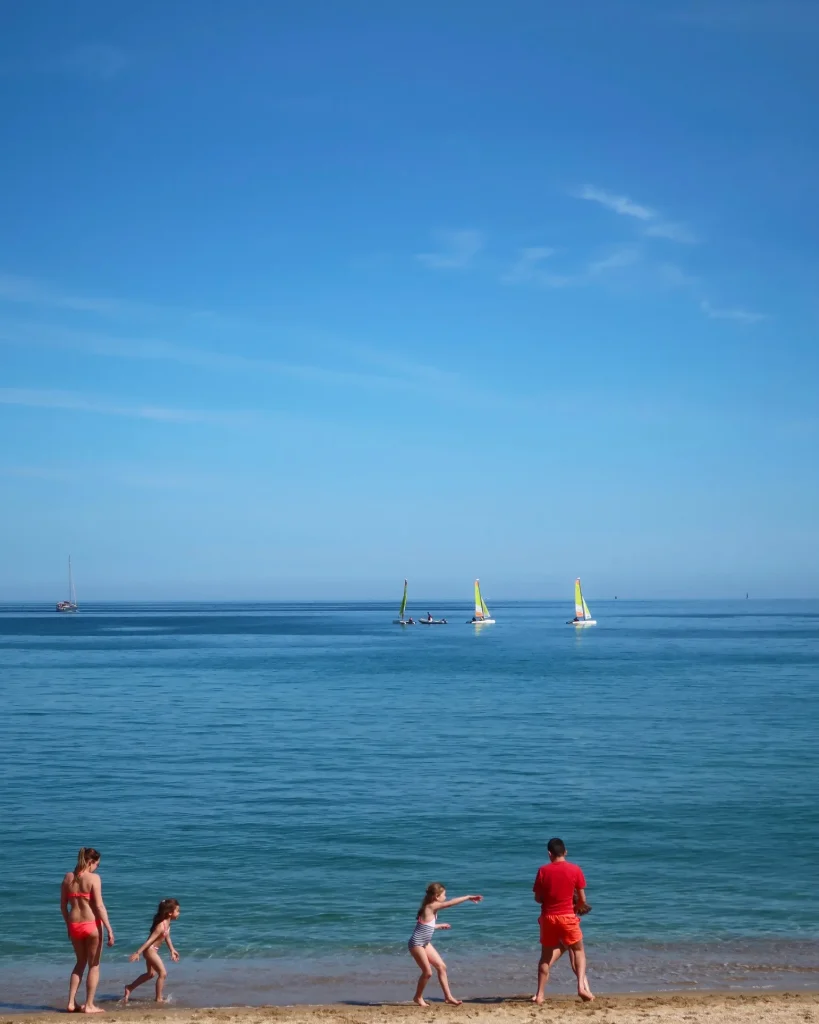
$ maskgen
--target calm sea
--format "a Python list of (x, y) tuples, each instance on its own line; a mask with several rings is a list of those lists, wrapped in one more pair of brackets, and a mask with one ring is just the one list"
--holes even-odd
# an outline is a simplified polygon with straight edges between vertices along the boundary
[[(175, 895), (184, 908), (173, 935), (184, 960), (170, 969), (169, 993), (180, 1002), (231, 1003), (410, 998), (416, 972), (404, 948), (426, 883), (440, 879), (452, 894), (482, 892), (486, 902), (450, 910), (451, 931), (440, 938), (457, 995), (473, 996), (530, 991), (538, 949), (532, 881), (550, 835), (561, 835), (587, 874), (592, 914), (584, 920), (592, 985), (604, 991), (694, 987), (819, 986), (819, 602), (656, 603), (592, 602), (599, 626), (581, 631), (566, 626), (570, 604), (492, 603), (496, 626), (468, 627), (469, 606), (439, 601), (429, 606), (450, 619), (447, 627), (392, 626), (396, 608), (380, 604), (87, 606), (75, 617), (23, 606), (0, 608), (0, 822), (0, 899), (7, 921), (0, 950), (0, 1004), (5, 1009), (46, 1007), (61, 997), (72, 959), (58, 907), (58, 883), (82, 844), (102, 850), (101, 878), (118, 945), (105, 955), (102, 994), (113, 999), (136, 971), (125, 959), (144, 939), (158, 899)], [(556, 991), (571, 990), (566, 964), (557, 968)]]

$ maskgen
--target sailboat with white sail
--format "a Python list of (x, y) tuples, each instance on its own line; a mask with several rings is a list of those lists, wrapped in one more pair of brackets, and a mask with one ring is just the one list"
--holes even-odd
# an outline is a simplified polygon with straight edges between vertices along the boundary
[(71, 562), (71, 558), (69, 555), (68, 562), (68, 600), (59, 601), (56, 605), (56, 611), (62, 613), (74, 613), (78, 612), (78, 607), (75, 588), (73, 582)]
[(580, 578), (577, 578), (575, 582), (575, 618), (567, 623), (575, 626), (582, 627), (596, 625), (596, 620), (593, 619), (583, 596)]
[(495, 620), (491, 616), (488, 608), (481, 593), (480, 582), (477, 578), (474, 582), (474, 613), (473, 617), (468, 624), (494, 624)]
[(415, 624), (415, 620), (413, 620), (411, 616), (407, 619), (405, 617), (407, 603), (408, 589), (408, 582), (406, 578), (404, 581), (404, 589), (399, 611), (399, 619), (393, 620), (393, 624), (407, 625), (411, 625)]

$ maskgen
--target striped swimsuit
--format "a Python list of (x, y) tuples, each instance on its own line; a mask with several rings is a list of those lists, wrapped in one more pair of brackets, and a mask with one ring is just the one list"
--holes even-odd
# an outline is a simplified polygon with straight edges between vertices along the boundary
[(437, 920), (436, 914), (432, 923), (425, 923), (418, 919), (413, 932), (408, 942), (408, 948), (419, 947), (424, 947), (431, 943), (433, 937)]

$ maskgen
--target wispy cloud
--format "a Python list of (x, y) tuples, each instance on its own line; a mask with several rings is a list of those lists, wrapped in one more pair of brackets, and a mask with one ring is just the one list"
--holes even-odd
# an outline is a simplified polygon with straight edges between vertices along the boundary
[(696, 244), (698, 240), (694, 232), (683, 223), (667, 221), (653, 208), (633, 200), (626, 196), (614, 194), (591, 185), (585, 185), (571, 194), (576, 198), (594, 202), (619, 215), (633, 218), (643, 223), (643, 234), (649, 237), (664, 239), (682, 244)]
[(649, 224), (645, 229), (645, 236), (667, 239), (682, 244), (697, 245), (698, 239), (694, 232), (684, 224), (675, 222), (657, 221), (659, 222)]
[(259, 419), (257, 414), (231, 411), (224, 412), (182, 409), (140, 404), (134, 405), (103, 397), (83, 395), (77, 392), (15, 388), (0, 388), (0, 405), (82, 412), (170, 423), (208, 423), (226, 426), (246, 425)]
[(550, 247), (540, 246), (521, 249), (517, 260), (502, 276), (501, 280), (507, 284), (532, 284), (544, 287), (563, 287), (570, 283), (570, 278), (550, 272), (544, 268), (544, 263), (555, 255), (556, 250)]
[(437, 232), (436, 238), (439, 244), (439, 248), (433, 252), (421, 253), (417, 254), (416, 259), (423, 264), (432, 269), (453, 270), (468, 268), (483, 248), (485, 243), (483, 234), (479, 231), (471, 229), (462, 230)]
[(39, 346), (119, 359), (170, 363), (223, 373), (239, 373), (287, 378), (313, 384), (340, 387), (356, 387), (378, 392), (399, 391), (446, 395), (449, 399), (456, 398), (465, 385), (457, 374), (423, 364), (406, 361), (359, 346), (347, 346), (338, 356), (360, 361), (385, 368), (383, 373), (295, 363), (176, 344), (158, 339), (116, 337), (106, 334), (34, 324), (0, 322), (0, 343), (29, 347)]
[(590, 262), (586, 272), (588, 277), (596, 277), (607, 272), (631, 266), (640, 261), (641, 253), (639, 249), (633, 246), (628, 246), (615, 249), (607, 255), (599, 259)]
[(734, 321), (746, 324), (754, 324), (764, 320), (769, 319), (766, 314), (750, 311), (743, 308), (720, 308), (712, 306), (708, 301), (703, 300), (700, 304), (700, 308), (705, 315), (712, 319), (727, 320)]
[(684, 288), (694, 290), (699, 287), (698, 279), (677, 265), (670, 263), (662, 263), (657, 266), (657, 273), (658, 279), (661, 285), (667, 288)]
[(151, 307), (110, 298), (69, 293), (30, 278), (14, 275), (0, 273), (0, 301), (5, 302), (104, 315), (124, 315), (144, 312)]
[(517, 260), (501, 279), (506, 284), (526, 284), (553, 289), (560, 289), (582, 286), (613, 272), (632, 266), (640, 261), (641, 255), (640, 249), (632, 245), (614, 249), (605, 255), (590, 261), (580, 270), (574, 273), (556, 273), (544, 267), (544, 263), (555, 255), (556, 250), (546, 247), (533, 247), (521, 249)]
[(0, 343), (56, 348), (124, 359), (169, 362), (216, 371), (280, 376), (317, 384), (364, 388), (376, 391), (407, 391), (452, 399), (475, 393), (458, 374), (412, 360), (402, 360), (368, 347), (343, 341), (326, 333), (250, 320), (210, 311), (159, 306), (73, 292), (18, 275), (0, 274), (0, 304), (26, 305), (46, 310), (70, 311), (89, 318), (181, 324), (186, 329), (230, 330), (232, 339), (238, 331), (253, 337), (267, 348), (274, 342), (286, 343), (288, 351), (314, 349), (340, 366), (298, 363), (191, 345), (182, 345), (155, 337), (126, 337), (91, 329), (56, 327), (52, 325), (0, 319)]
[(635, 218), (644, 221), (653, 220), (657, 215), (651, 208), (637, 203), (625, 196), (616, 195), (591, 185), (585, 185), (573, 193), (576, 198), (595, 202), (618, 214)]

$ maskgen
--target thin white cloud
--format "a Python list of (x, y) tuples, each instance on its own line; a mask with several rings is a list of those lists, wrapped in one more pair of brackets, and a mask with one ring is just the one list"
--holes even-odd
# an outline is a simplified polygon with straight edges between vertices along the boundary
[(696, 244), (698, 240), (694, 233), (683, 223), (667, 221), (653, 208), (636, 202), (628, 197), (611, 193), (591, 185), (585, 185), (571, 194), (577, 198), (594, 202), (615, 213), (639, 220), (644, 224), (643, 234), (649, 237), (664, 239), (682, 244)]
[(428, 394), (445, 393), (452, 399), (463, 389), (463, 382), (458, 375), (422, 364), (416, 364), (378, 353), (360, 346), (344, 351), (344, 358), (358, 358), (385, 368), (385, 373), (288, 363), (284, 361), (179, 345), (156, 339), (118, 337), (93, 332), (38, 325), (0, 322), (0, 342), (28, 347), (40, 346), (128, 360), (166, 362), (218, 372), (240, 373), (288, 378), (314, 384), (348, 388), (357, 387), (375, 391), (407, 391)]
[(698, 238), (685, 224), (673, 222), (661, 221), (649, 224), (646, 228), (644, 233), (650, 237), (662, 238), (682, 244), (694, 245), (698, 243)]
[(613, 270), (616, 270), (631, 266), (640, 261), (641, 253), (636, 247), (631, 246), (616, 249), (606, 256), (588, 263), (587, 276), (595, 277)]
[(708, 302), (704, 300), (700, 304), (700, 308), (705, 315), (712, 319), (728, 320), (748, 324), (754, 324), (764, 320), (769, 319), (766, 314), (750, 311), (743, 308), (718, 308), (713, 306)]
[(0, 301), (6, 302), (105, 315), (125, 315), (146, 312), (149, 308), (115, 299), (67, 293), (38, 281), (25, 277), (0, 273)]
[(625, 196), (618, 196), (591, 185), (584, 185), (574, 194), (576, 198), (595, 202), (616, 213), (646, 221), (654, 219), (657, 215), (651, 208), (637, 203)]
[(87, 396), (76, 392), (17, 388), (0, 388), (0, 405), (82, 412), (170, 423), (207, 423), (230, 426), (247, 424), (259, 419), (255, 414), (242, 412), (219, 412), (173, 408), (149, 405), (124, 404), (116, 400), (95, 396)]
[(533, 247), (522, 249), (517, 260), (501, 279), (506, 284), (527, 284), (550, 289), (562, 289), (586, 285), (611, 273), (636, 264), (641, 258), (641, 251), (635, 245), (615, 249), (606, 255), (587, 263), (581, 271), (571, 274), (556, 273), (545, 269), (543, 264), (555, 254), (555, 250), (547, 247)]
[(446, 393), (448, 398), (456, 398), (465, 387), (459, 375), (414, 361), (399, 360), (364, 346), (352, 345), (322, 333), (250, 321), (211, 311), (156, 306), (123, 300), (72, 293), (27, 277), (0, 273), (0, 302), (76, 312), (82, 315), (132, 321), (136, 319), (165, 323), (179, 318), (187, 330), (192, 326), (250, 333), (269, 346), (272, 334), (286, 343), (288, 350), (302, 351), (311, 346), (334, 352), (336, 362), (369, 364), (377, 370), (298, 363), (182, 345), (155, 338), (130, 338), (86, 330), (11, 321), (0, 322), (0, 343), (46, 346), (127, 359), (166, 361), (223, 372), (248, 372), (283, 376), (329, 386), (354, 386), (383, 391), (402, 390), (434, 395)]
[(697, 278), (689, 274), (677, 265), (670, 263), (662, 263), (657, 268), (657, 273), (660, 283), (665, 286), (671, 288), (689, 288), (693, 289), (698, 286), (698, 282)]
[(483, 234), (479, 231), (471, 229), (438, 232), (436, 236), (440, 247), (434, 252), (416, 254), (417, 261), (432, 269), (451, 270), (464, 269), (470, 266), (476, 257), (484, 247), (485, 242)]
[(511, 284), (536, 284), (549, 285), (549, 279), (555, 276), (543, 270), (543, 263), (555, 254), (555, 250), (551, 247), (539, 246), (525, 248), (520, 251), (518, 259), (501, 278), (504, 283)]

